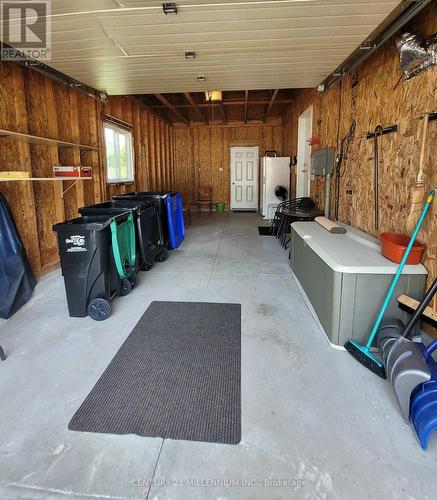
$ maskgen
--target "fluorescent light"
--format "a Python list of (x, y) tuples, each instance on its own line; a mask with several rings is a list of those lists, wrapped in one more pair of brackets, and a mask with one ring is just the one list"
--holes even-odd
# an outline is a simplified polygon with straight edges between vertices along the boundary
[(221, 101), (222, 101), (222, 91), (218, 90), (213, 90), (215, 91), (206, 91), (205, 93), (205, 97), (206, 101), (216, 102)]

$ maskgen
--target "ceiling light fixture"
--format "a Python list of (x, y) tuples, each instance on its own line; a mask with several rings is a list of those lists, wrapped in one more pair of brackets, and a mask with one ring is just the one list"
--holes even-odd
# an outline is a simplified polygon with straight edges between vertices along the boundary
[(185, 51), (185, 59), (190, 60), (195, 59), (196, 57), (196, 52), (194, 51)]
[(177, 14), (177, 7), (176, 3), (172, 2), (168, 2), (166, 3), (162, 3), (162, 5), (163, 11), (165, 15), (172, 14)]
[(202, 83), (202, 82), (206, 82), (206, 77), (202, 75), (198, 75), (200, 76), (197, 76), (197, 82)]
[(206, 91), (205, 93), (205, 97), (206, 101), (214, 102), (218, 102), (222, 101), (222, 91), (216, 90), (212, 91)]

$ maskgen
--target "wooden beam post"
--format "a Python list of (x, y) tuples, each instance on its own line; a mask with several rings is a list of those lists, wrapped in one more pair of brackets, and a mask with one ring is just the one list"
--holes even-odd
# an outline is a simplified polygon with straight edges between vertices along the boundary
[(227, 119), (224, 107), (222, 102), (221, 101), (218, 105), (222, 119), (223, 123), (226, 124), (227, 124)]
[(177, 118), (187, 125), (189, 125), (189, 123), (188, 119), (183, 116), (176, 108), (176, 107), (167, 100), (163, 95), (159, 94), (154, 94), (156, 98), (160, 100)]
[(264, 116), (264, 123), (265, 123), (270, 113), (277, 96), (279, 91), (279, 89), (275, 89), (273, 93), (269, 103), (268, 107)]
[(247, 119), (248, 103), (248, 97), (249, 91), (247, 90), (245, 90), (245, 94), (244, 109), (244, 121), (245, 125), (247, 123)]
[(209, 124), (207, 118), (204, 117), (197, 104), (192, 97), (190, 93), (184, 93), (184, 95), (187, 100), (190, 104), (192, 108), (193, 108), (197, 115), (200, 119), (202, 121), (206, 124), (208, 125)]

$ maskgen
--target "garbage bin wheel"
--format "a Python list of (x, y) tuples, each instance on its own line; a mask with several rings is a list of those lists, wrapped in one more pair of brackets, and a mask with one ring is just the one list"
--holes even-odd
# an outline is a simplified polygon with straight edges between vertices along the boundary
[(160, 252), (156, 255), (155, 260), (155, 261), (159, 262), (163, 262), (167, 260), (169, 254), (167, 249), (164, 248), (160, 250)]
[(137, 282), (136, 277), (137, 276), (133, 275), (132, 276), (128, 278), (131, 285), (132, 289), (136, 287)]
[(121, 296), (127, 296), (131, 291), (134, 285), (131, 283), (130, 279), (126, 278), (122, 278), (121, 283), (119, 294)]
[(112, 310), (110, 302), (104, 298), (99, 297), (92, 300), (89, 304), (87, 310), (88, 314), (93, 320), (98, 321), (103, 321), (107, 319), (111, 314)]
[(153, 266), (153, 262), (145, 262), (142, 267), (141, 269), (142, 271), (146, 271), (146, 272), (151, 270)]

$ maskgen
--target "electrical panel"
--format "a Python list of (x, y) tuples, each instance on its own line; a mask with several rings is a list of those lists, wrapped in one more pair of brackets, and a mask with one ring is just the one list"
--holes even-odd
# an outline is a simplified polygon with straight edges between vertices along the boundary
[(312, 152), (311, 159), (311, 171), (312, 175), (317, 176), (324, 176), (328, 174), (332, 175), (334, 170), (334, 158), (335, 152), (334, 148), (324, 148)]

